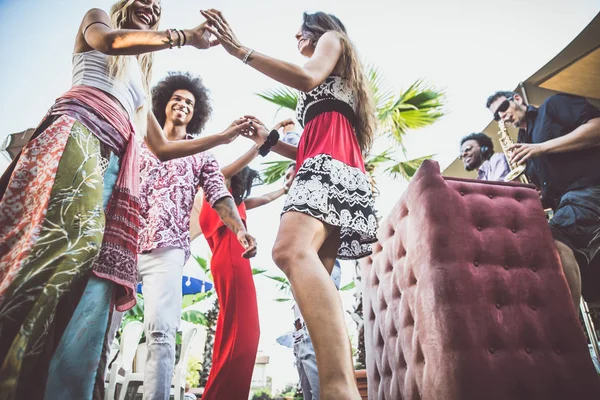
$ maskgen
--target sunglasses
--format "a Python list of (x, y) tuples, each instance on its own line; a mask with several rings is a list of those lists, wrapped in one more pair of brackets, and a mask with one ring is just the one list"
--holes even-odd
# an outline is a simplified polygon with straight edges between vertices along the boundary
[(500, 119), (499, 112), (503, 112), (507, 111), (510, 106), (510, 101), (513, 100), (513, 96), (509, 98), (505, 99), (499, 106), (494, 114), (494, 120), (496, 121), (500, 121)]

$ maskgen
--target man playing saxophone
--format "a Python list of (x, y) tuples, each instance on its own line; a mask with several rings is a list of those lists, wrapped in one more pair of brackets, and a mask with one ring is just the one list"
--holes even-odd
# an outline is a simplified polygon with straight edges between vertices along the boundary
[(557, 94), (550, 97), (538, 108), (526, 104), (521, 96), (515, 92), (499, 91), (487, 98), (486, 106), (497, 121), (519, 128), (518, 143), (511, 146), (510, 165), (526, 165), (526, 175), (540, 189), (543, 206), (555, 211), (550, 225), (576, 309), (581, 295), (581, 269), (587, 269), (590, 262), (600, 251), (600, 110), (581, 97), (564, 94)]
[(510, 171), (510, 167), (504, 154), (494, 152), (493, 143), (491, 138), (483, 133), (471, 133), (461, 139), (460, 146), (460, 158), (463, 162), (464, 166), (467, 171), (471, 171), (477, 169), (478, 173), (477, 179), (491, 181), (503, 181)]

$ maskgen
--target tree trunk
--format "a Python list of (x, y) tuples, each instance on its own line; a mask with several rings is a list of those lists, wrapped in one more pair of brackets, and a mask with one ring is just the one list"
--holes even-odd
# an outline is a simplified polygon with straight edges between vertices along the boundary
[(207, 324), (206, 328), (207, 332), (203, 355), (202, 369), (200, 374), (199, 387), (205, 387), (209, 376), (212, 365), (212, 357), (214, 342), (216, 322), (219, 314), (219, 304), (218, 299), (215, 299), (214, 306), (207, 312)]

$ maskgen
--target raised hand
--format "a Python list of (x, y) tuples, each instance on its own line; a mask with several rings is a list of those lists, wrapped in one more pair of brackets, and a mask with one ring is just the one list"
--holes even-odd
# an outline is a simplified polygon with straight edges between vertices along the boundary
[(245, 117), (241, 117), (233, 121), (231, 125), (224, 131), (220, 134), (223, 139), (222, 141), (224, 145), (230, 143), (241, 134), (248, 137), (249, 133), (255, 131), (254, 125), (254, 121), (250, 119)]
[(251, 131), (246, 132), (242, 132), (243, 136), (252, 140), (257, 144), (255, 145), (261, 146), (266, 140), (270, 132), (263, 122), (254, 116), (248, 115), (243, 116), (253, 122)]
[(215, 46), (219, 44), (219, 41), (215, 39), (211, 41), (211, 32), (207, 29), (208, 25), (208, 21), (207, 20), (193, 29), (185, 31), (187, 42), (186, 44), (193, 46), (199, 49), (207, 49)]
[(200, 10), (201, 14), (207, 19), (208, 24), (206, 28), (210, 33), (216, 37), (216, 39), (223, 47), (227, 52), (241, 59), (244, 56), (242, 48), (243, 47), (233, 32), (231, 28), (220, 11), (215, 9), (211, 9), (209, 10)]

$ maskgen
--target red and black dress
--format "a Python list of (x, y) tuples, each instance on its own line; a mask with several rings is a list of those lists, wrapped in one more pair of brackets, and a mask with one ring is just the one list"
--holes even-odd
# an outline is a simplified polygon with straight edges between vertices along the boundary
[(374, 202), (369, 181), (364, 168), (364, 162), (354, 129), (356, 98), (346, 80), (338, 76), (330, 76), (321, 84), (309, 92), (300, 92), (296, 112), (296, 116), (304, 130), (298, 146), (296, 164), (297, 174), (287, 196), (283, 212), (292, 211), (302, 212), (330, 225), (340, 227), (341, 244), (338, 253), (338, 259), (357, 259), (371, 254), (371, 243), (376, 242), (377, 221), (373, 207)]

